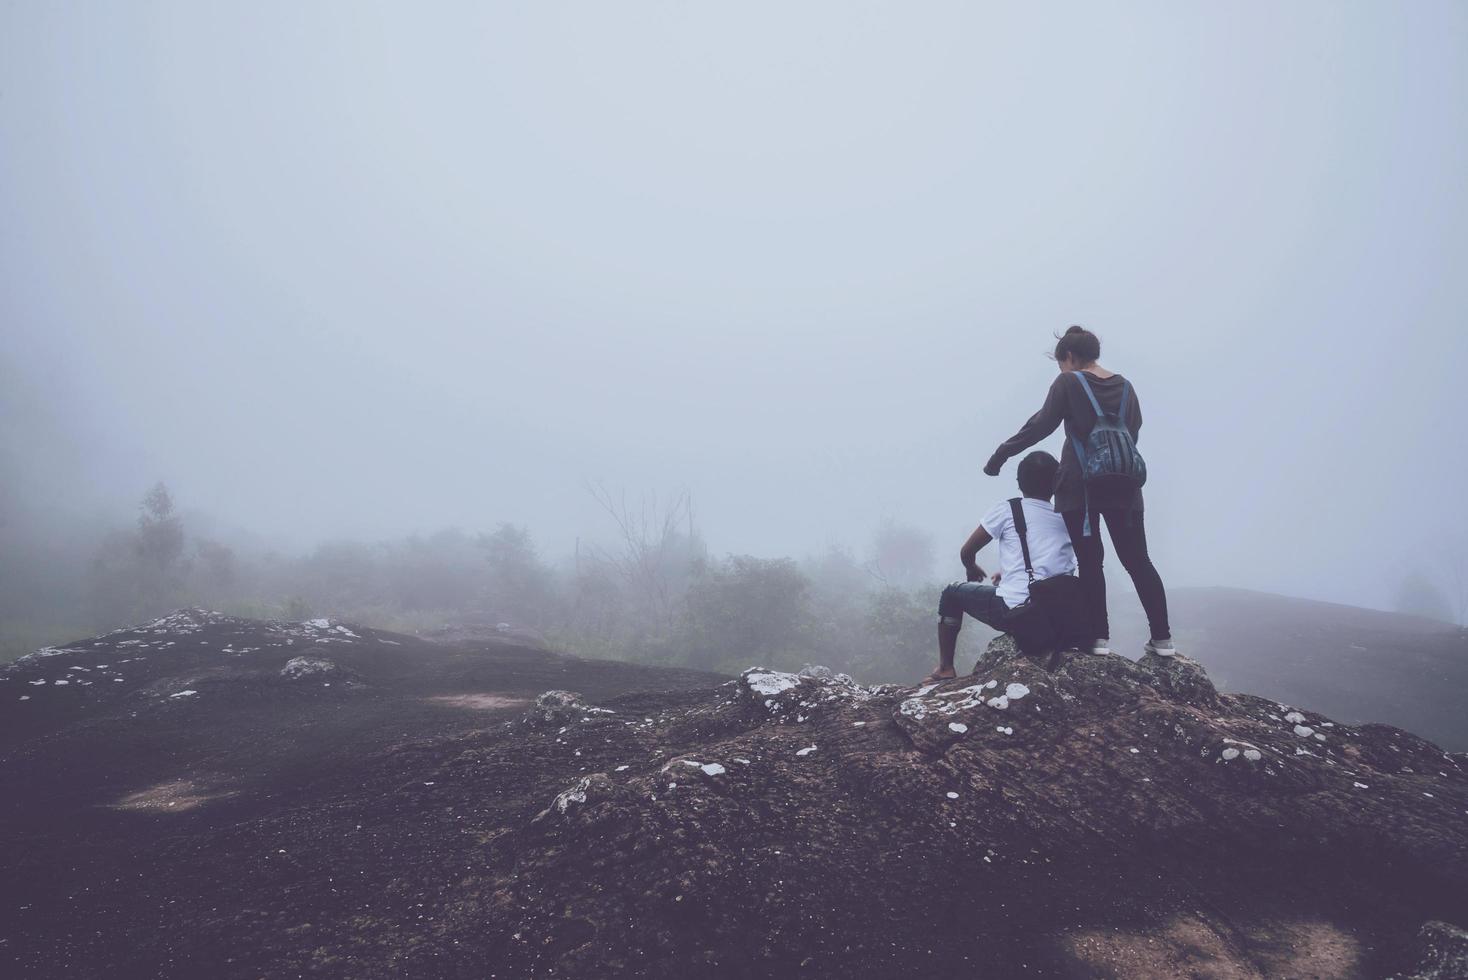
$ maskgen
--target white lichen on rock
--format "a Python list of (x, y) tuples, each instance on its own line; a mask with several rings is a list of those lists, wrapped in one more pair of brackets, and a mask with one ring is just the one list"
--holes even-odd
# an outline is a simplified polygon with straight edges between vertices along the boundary
[(753, 693), (762, 697), (770, 697), (799, 686), (801, 678), (796, 674), (753, 667), (742, 674), (742, 682)]
[(922, 721), (928, 715), (928, 704), (920, 697), (913, 697), (903, 701), (899, 707), (899, 712), (903, 715), (911, 718), (916, 721)]
[(586, 803), (587, 791), (590, 785), (590, 777), (585, 777), (580, 780), (572, 787), (558, 794), (554, 801), (553, 805), (557, 812), (564, 814), (571, 806)]
[(337, 665), (332, 661), (320, 658), (301, 656), (289, 660), (280, 671), (280, 676), (293, 680), (310, 676), (329, 675), (337, 672)]

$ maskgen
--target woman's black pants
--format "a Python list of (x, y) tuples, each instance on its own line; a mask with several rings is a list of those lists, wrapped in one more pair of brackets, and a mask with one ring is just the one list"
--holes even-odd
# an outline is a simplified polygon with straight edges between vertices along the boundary
[(1103, 518), (1117, 556), (1133, 582), (1148, 619), (1153, 640), (1170, 638), (1170, 630), (1164, 585), (1148, 554), (1143, 511), (1124, 508), (1102, 508), (1091, 510), (1091, 535), (1083, 535), (1086, 511), (1078, 510), (1063, 513), (1078, 564), (1080, 581), (1091, 624), (1089, 634), (1096, 638), (1109, 638), (1110, 634), (1106, 603), (1106, 585), (1103, 572), (1104, 548), (1100, 535)]

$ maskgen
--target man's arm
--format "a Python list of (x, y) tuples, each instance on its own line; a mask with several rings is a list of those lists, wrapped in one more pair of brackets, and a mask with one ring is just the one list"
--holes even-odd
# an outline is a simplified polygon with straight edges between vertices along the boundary
[(975, 529), (960, 549), (960, 557), (963, 565), (966, 570), (966, 579), (970, 582), (983, 582), (986, 576), (984, 571), (978, 565), (976, 561), (977, 553), (992, 540), (990, 533), (981, 525)]
[(991, 476), (997, 476), (1005, 461), (1051, 435), (1064, 419), (1067, 405), (1067, 397), (1064, 391), (1065, 374), (1060, 374), (1052, 385), (1040, 410), (1029, 419), (1017, 434), (1001, 444), (984, 467), (984, 472)]

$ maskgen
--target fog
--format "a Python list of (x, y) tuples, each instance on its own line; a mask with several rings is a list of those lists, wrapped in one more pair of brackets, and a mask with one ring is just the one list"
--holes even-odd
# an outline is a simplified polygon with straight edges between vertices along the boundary
[(591, 487), (664, 508), (685, 493), (708, 554), (804, 558), (840, 544), (861, 558), (884, 523), (914, 528), (936, 542), (935, 581), (960, 577), (956, 549), (989, 505), (1014, 493), (1014, 463), (996, 480), (979, 472), (991, 451), (1039, 407), (1053, 374), (1053, 333), (1080, 322), (1101, 335), (1104, 364), (1132, 379), (1142, 397), (1151, 549), (1169, 585), (1234, 585), (1389, 609), (1408, 575), (1440, 576), (1467, 545), (1461, 365), (1468, 360), (1468, 12), (1460, 3), (1196, 5), (754, 4), (8, 4), (0, 14), (0, 392), (8, 606), (28, 603), (111, 528), (133, 526), (143, 494), (164, 480), (190, 530), (242, 549), (306, 557), (321, 544), (523, 526), (546, 562), (617, 538)]

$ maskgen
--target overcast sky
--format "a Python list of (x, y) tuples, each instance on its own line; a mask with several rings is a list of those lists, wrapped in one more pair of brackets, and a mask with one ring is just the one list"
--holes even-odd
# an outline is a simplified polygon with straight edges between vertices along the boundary
[(523, 522), (550, 553), (605, 530), (584, 482), (666, 494), (686, 488), (714, 551), (796, 555), (842, 540), (860, 549), (887, 517), (932, 531), (947, 558), (988, 506), (1013, 492), (1013, 463), (993, 481), (979, 467), (1044, 399), (1053, 331), (1081, 322), (1103, 337), (1103, 364), (1128, 376), (1141, 394), (1153, 553), (1170, 583), (1245, 585), (1354, 603), (1388, 605), (1405, 568), (1437, 562), (1468, 527), (1463, 396), (1468, 340), (1468, 5), (1425, 1), (1408, 4), (440, 3), (3, 3), (0, 15), (0, 373), (8, 493), (35, 514), (131, 508), (162, 477), (186, 507), (299, 548), (329, 538)]

